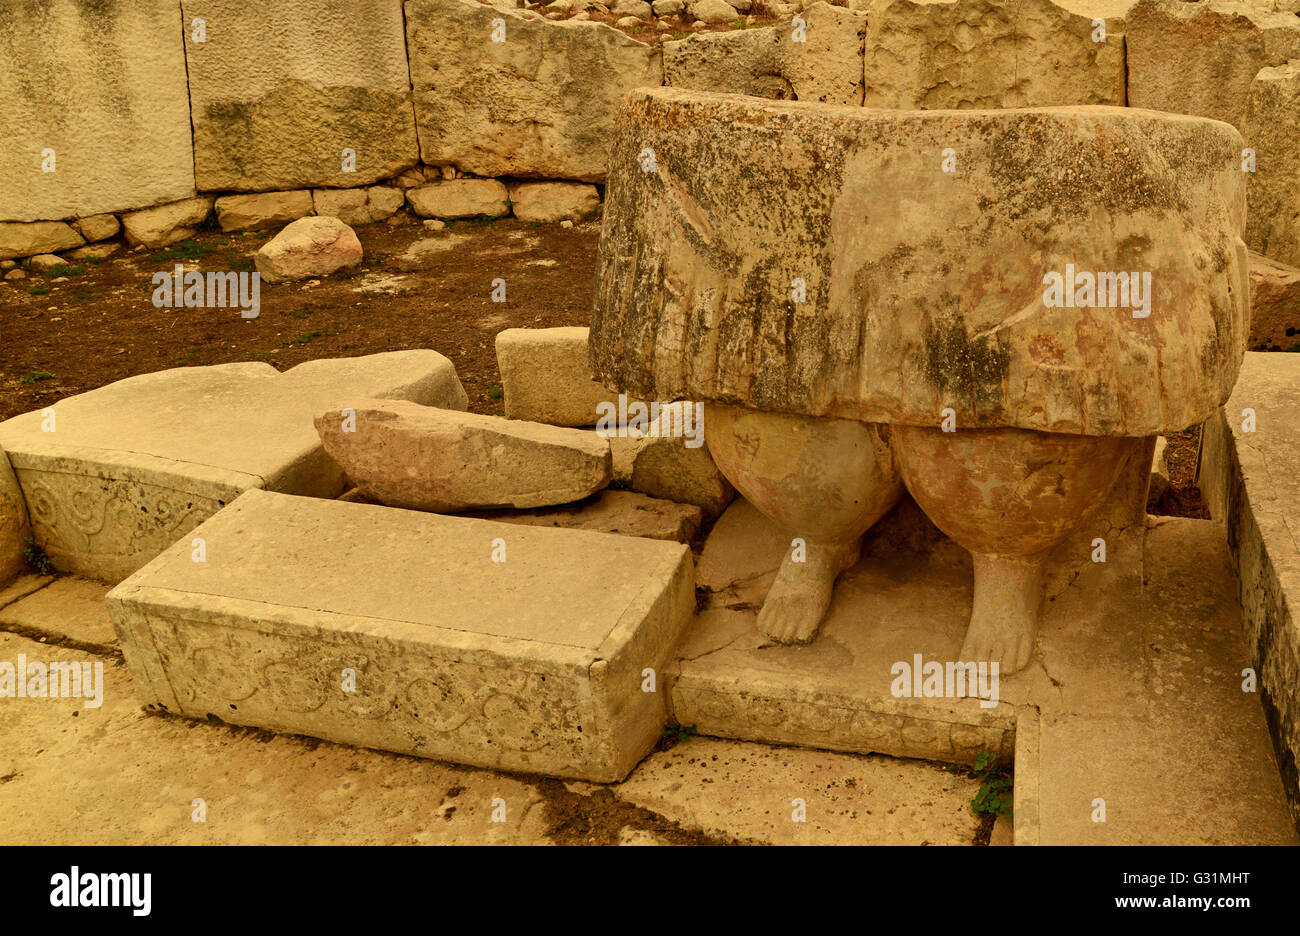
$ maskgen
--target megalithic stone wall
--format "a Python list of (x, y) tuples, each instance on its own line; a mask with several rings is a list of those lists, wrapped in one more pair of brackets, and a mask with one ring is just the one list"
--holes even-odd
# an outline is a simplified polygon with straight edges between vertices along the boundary
[(118, 211), (187, 198), (195, 193), (185, 62), (180, 9), (176, 0), (132, 0), (123, 3), (46, 0), (42, 2), (5, 2), (0, 8), (0, 221), (58, 220)]
[(561, 178), (593, 182), (604, 180), (607, 153), (619, 102), (633, 88), (662, 85), (661, 52), (601, 23), (574, 20), (551, 22), (532, 12), (505, 11), (468, 0), (408, 0), (406, 10), (411, 79), (414, 88), (422, 159), (427, 164), (450, 164), (477, 175)]
[[(193, 112), (195, 176), (200, 190), (266, 191), (315, 187), (352, 187), (386, 179), (418, 163), (401, 0), (296, 0), (292, 3), (250, 3), (245, 0), (184, 0), (191, 108)], [(204, 42), (195, 41), (195, 19), (203, 20)]]

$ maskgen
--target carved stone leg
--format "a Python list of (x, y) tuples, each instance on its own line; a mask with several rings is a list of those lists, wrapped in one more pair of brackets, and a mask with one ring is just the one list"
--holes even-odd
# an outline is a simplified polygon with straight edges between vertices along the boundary
[(782, 643), (812, 642), (830, 605), (835, 577), (856, 563), (861, 537), (898, 500), (903, 488), (882, 427), (850, 420), (790, 416), (708, 403), (705, 437), (717, 466), (736, 489), (791, 537), (791, 547), (760, 612), (757, 625), (762, 632)]
[(1131, 453), (1145, 442), (1141, 438), (1072, 436), (1014, 429), (944, 432), (936, 428), (894, 426), (892, 436), (895, 455), (909, 492), (938, 528), (974, 555), (974, 599), (970, 622), (961, 654), (962, 661), (996, 661), (1005, 675), (1025, 667), (1032, 655), (1042, 599), (1043, 559), (1102, 504)]

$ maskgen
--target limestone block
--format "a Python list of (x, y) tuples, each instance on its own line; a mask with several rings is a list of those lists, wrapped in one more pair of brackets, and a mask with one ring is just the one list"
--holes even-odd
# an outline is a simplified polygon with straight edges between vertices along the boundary
[(802, 15), (804, 23), (800, 42), (787, 22), (772, 27), (700, 34), (686, 39), (663, 43), (665, 85), (698, 90), (746, 94), (760, 97), (858, 105), (863, 102), (863, 56), (866, 16), (819, 2), (811, 5)]
[(114, 214), (100, 214), (82, 218), (73, 222), (73, 226), (85, 239), (89, 243), (103, 241), (116, 235), (122, 227)]
[(1300, 500), (1300, 354), (1248, 353), (1243, 361), (1240, 379), (1225, 407), (1204, 425), (1197, 480), (1213, 518), (1226, 526), (1237, 581), (1249, 659), (1241, 661), (1258, 673), (1258, 688), (1282, 781), (1289, 799), (1293, 821), (1300, 827), (1300, 621), (1296, 611), (1300, 604), (1300, 520), (1295, 506)]
[[(693, 572), (689, 549), (680, 544), (578, 531), (541, 528), (250, 491), (195, 532), (209, 543), (209, 562), (194, 563), (187, 544), (179, 544), (108, 594), (107, 603), (137, 691), (147, 704), (197, 719), (216, 713), (224, 721), (478, 766), (606, 781), (620, 781), (659, 739), (665, 718), (666, 683), (656, 692), (641, 691), (646, 667), (663, 675), (671, 647), (694, 612)], [(504, 539), (506, 562), (492, 562), (494, 539)], [(355, 672), (355, 691), (342, 691), (344, 670)]]
[(1266, 12), (1244, 4), (1228, 2), (1186, 3), (1179, 0), (1140, 0), (1130, 11), (1125, 41), (1128, 72), (1128, 104), (1133, 107), (1147, 108), (1218, 119), (1242, 128), (1253, 80), (1261, 68), (1285, 64), (1289, 59), (1300, 57), (1300, 17), (1290, 14)]
[[(409, 56), (422, 158), (428, 164), (454, 164), (458, 169), (479, 175), (603, 181), (615, 114), (624, 95), (633, 88), (662, 84), (662, 66), (659, 51), (604, 24), (575, 20), (553, 22), (489, 8), (469, 0), (409, 0), (406, 10)], [(494, 19), (505, 21), (504, 42), (492, 41)]]
[(66, 261), (62, 258), (56, 255), (50, 254), (43, 254), (29, 258), (27, 265), (30, 270), (41, 273), (46, 273), (58, 267), (66, 265)]
[(1147, 498), (1147, 507), (1148, 511), (1154, 508), (1169, 489), (1171, 483), (1167, 458), (1167, 440), (1164, 436), (1160, 436), (1156, 439), (1150, 473), (1150, 479)]
[(737, 9), (723, 0), (695, 0), (690, 7), (691, 14), (695, 19), (711, 25), (729, 24), (739, 17)]
[(0, 220), (28, 221), (73, 218), (140, 208), (190, 197), (195, 193), (184, 31), (175, 0), (140, 0), (127, 4), (48, 0), (38, 3), (7, 3), (0, 19), (0, 128)]
[(628, 452), (631, 462), (629, 488), (651, 496), (699, 506), (708, 518), (717, 517), (733, 498), (736, 491), (717, 466), (707, 445), (701, 444), (707, 436), (703, 414), (707, 409), (706, 405), (687, 402), (662, 404), (659, 418), (647, 425), (643, 438), (629, 438)]
[(1289, 351), (1300, 346), (1300, 269), (1276, 262), (1255, 253), (1250, 254), (1250, 281), (1252, 314), (1250, 346), (1252, 350), (1267, 351)]
[(201, 196), (174, 203), (123, 214), (122, 223), (127, 242), (133, 246), (141, 245), (151, 248), (166, 246), (192, 237), (211, 212), (214, 200), (210, 197)]
[(386, 219), (397, 211), (406, 201), (402, 189), (385, 186), (375, 186), (364, 189), (318, 189), (312, 193), (316, 215), (336, 217), (350, 226), (362, 225)]
[(589, 329), (584, 327), (559, 327), (542, 329), (511, 328), (499, 332), (496, 338), (496, 355), (501, 376), (506, 418), (568, 427), (594, 426), (599, 418), (598, 407), (603, 403), (617, 402), (617, 395), (592, 379), (587, 347)]
[[(1063, 108), (1019, 111), (904, 112), (827, 108), (670, 89), (643, 89), (628, 97), (610, 163), (590, 343), (595, 375), (608, 386), (641, 399), (717, 400), (763, 411), (936, 426), (950, 408), (959, 429), (1010, 427), (1089, 435), (1153, 436), (1202, 422), (1230, 393), (1249, 331), (1241, 136), (1230, 127), (1207, 120), (1128, 109)], [(957, 173), (942, 172), (940, 153), (959, 145)], [(649, 146), (656, 154), (657, 171), (643, 172), (635, 156)], [(1068, 275), (1078, 288), (1069, 307), (1054, 288)], [(1125, 297), (1116, 277), (1128, 270), (1136, 290)], [(1105, 297), (1084, 289), (1101, 274)]]
[(0, 223), (0, 259), (31, 256), (81, 246), (85, 240), (70, 226), (62, 222), (36, 222), (32, 223)]
[[(1125, 12), (1130, 4), (1094, 0), (1068, 4), (1044, 0), (874, 0), (869, 7), (865, 58), (866, 106), (906, 109), (937, 109), (1002, 108), (1088, 104), (1125, 105)], [(1105, 40), (1094, 41), (1096, 18), (1105, 19)]]
[(104, 260), (121, 250), (120, 243), (113, 242), (111, 243), (94, 243), (71, 251), (68, 255), (71, 260)]
[(1247, 143), (1255, 151), (1255, 171), (1249, 174), (1246, 241), (1252, 250), (1292, 266), (1300, 266), (1300, 48), (1298, 44), (1294, 59), (1284, 66), (1262, 68), (1251, 83), (1242, 131)]
[(200, 190), (268, 191), (327, 186), (348, 187), (378, 182), (418, 163), (418, 151), (411, 105), (401, 0), (306, 0), (300, 3), (248, 5), (240, 0), (183, 0), (183, 22), (204, 18), (209, 41), (187, 43), (190, 96), (194, 113), (193, 139), (195, 176)]
[(275, 192), (218, 197), (214, 205), (219, 225), (223, 231), (246, 230), (271, 230), (308, 215), (313, 212), (313, 200), (311, 191), (301, 191)]
[(354, 231), (338, 218), (327, 217), (305, 217), (291, 223), (258, 250), (255, 256), (256, 269), (267, 282), (276, 283), (327, 275), (343, 268), (357, 265), (363, 257), (363, 249)]
[(325, 449), (366, 497), (390, 506), (447, 513), (505, 507), (528, 508), (569, 503), (583, 499), (607, 486), (612, 476), (609, 444), (583, 431), (394, 401), (357, 399), (319, 414), (314, 421)]
[(496, 511), (476, 513), (470, 515), (501, 522), (584, 530), (688, 543), (700, 527), (703, 515), (699, 507), (648, 496), (637, 492), (606, 489), (589, 499), (575, 504), (528, 511)]
[(282, 373), (262, 362), (173, 369), (129, 378), (0, 423), (0, 446), (6, 448), (29, 508), (35, 539), (58, 568), (113, 584), (137, 569), (244, 490), (255, 487), (330, 498), (343, 491), (344, 473), (323, 451), (311, 419), (338, 399), (376, 397), (408, 399), (431, 405), (464, 408), (467, 400), (450, 361), (431, 350), (411, 350), (347, 359), (310, 361)]
[(412, 188), (406, 191), (406, 198), (418, 216), (457, 219), (464, 218), (504, 216), (510, 214), (510, 207), (507, 203), (508, 191), (506, 185), (494, 179), (455, 179)]
[(575, 221), (582, 220), (599, 207), (599, 195), (595, 186), (581, 183), (555, 182), (524, 182), (510, 186), (509, 194), (513, 214), (522, 221), (544, 223), (566, 220)]
[(25, 570), (24, 550), (27, 538), (32, 536), (24, 499), (19, 485), (4, 450), (0, 446), (0, 588)]

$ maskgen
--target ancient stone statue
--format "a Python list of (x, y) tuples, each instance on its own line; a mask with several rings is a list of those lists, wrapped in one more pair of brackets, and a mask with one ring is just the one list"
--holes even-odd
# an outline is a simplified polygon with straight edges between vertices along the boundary
[(1246, 347), (1249, 308), (1240, 135), (1223, 122), (1125, 108), (1089, 107), (985, 111), (891, 111), (764, 100), (666, 89), (639, 90), (625, 102), (611, 158), (590, 347), (595, 374), (609, 386), (653, 400), (707, 400), (706, 441), (720, 468), (741, 493), (803, 546), (788, 555), (758, 617), (759, 629), (785, 644), (812, 641), (830, 603), (835, 576), (857, 561), (860, 538), (907, 490), (938, 528), (974, 555), (974, 605), (961, 659), (998, 661), (1006, 673), (1023, 667), (1031, 656), (1042, 597), (1043, 558), (1104, 501), (1126, 464), (1150, 455), (1149, 438), (1200, 423), (1228, 398)]

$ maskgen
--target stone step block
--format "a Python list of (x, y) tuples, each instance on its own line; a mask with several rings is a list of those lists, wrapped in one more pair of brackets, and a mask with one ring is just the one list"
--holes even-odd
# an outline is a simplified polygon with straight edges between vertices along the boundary
[(110, 583), (122, 580), (248, 488), (260, 488), (332, 498), (344, 490), (343, 472), (324, 452), (312, 422), (314, 415), (341, 399), (391, 397), (450, 407), (467, 405), (451, 361), (431, 350), (411, 350), (354, 358), (311, 361), (281, 374), (267, 363), (244, 363), (175, 369), (128, 378), (0, 423), (0, 445), (7, 451), (30, 512), (35, 539), (58, 568)]
[(688, 543), (698, 530), (702, 521), (702, 510), (696, 506), (648, 496), (637, 492), (608, 489), (585, 501), (571, 505), (527, 511), (491, 511), (475, 515), (501, 522), (584, 530)]
[(613, 477), (609, 443), (590, 432), (389, 400), (358, 400), (317, 415), (316, 426), (326, 450), (367, 498), (389, 506), (443, 512), (509, 507), (530, 508), (572, 503), (605, 488)]
[[(252, 490), (196, 530), (207, 544), (206, 563), (194, 562), (189, 544), (180, 542), (112, 591), (106, 600), (135, 684), (146, 703), (175, 713), (491, 768), (542, 773), (602, 782), (622, 780), (659, 739), (665, 719), (665, 662), (695, 608), (693, 570), (688, 547), (648, 539), (514, 525)], [(656, 691), (642, 691), (653, 668)]]
[(599, 420), (601, 403), (617, 402), (617, 394), (592, 378), (592, 367), (588, 357), (588, 327), (556, 327), (552, 328), (510, 328), (497, 333), (495, 345), (498, 365), (501, 376), (506, 418), (570, 427), (595, 426)]

